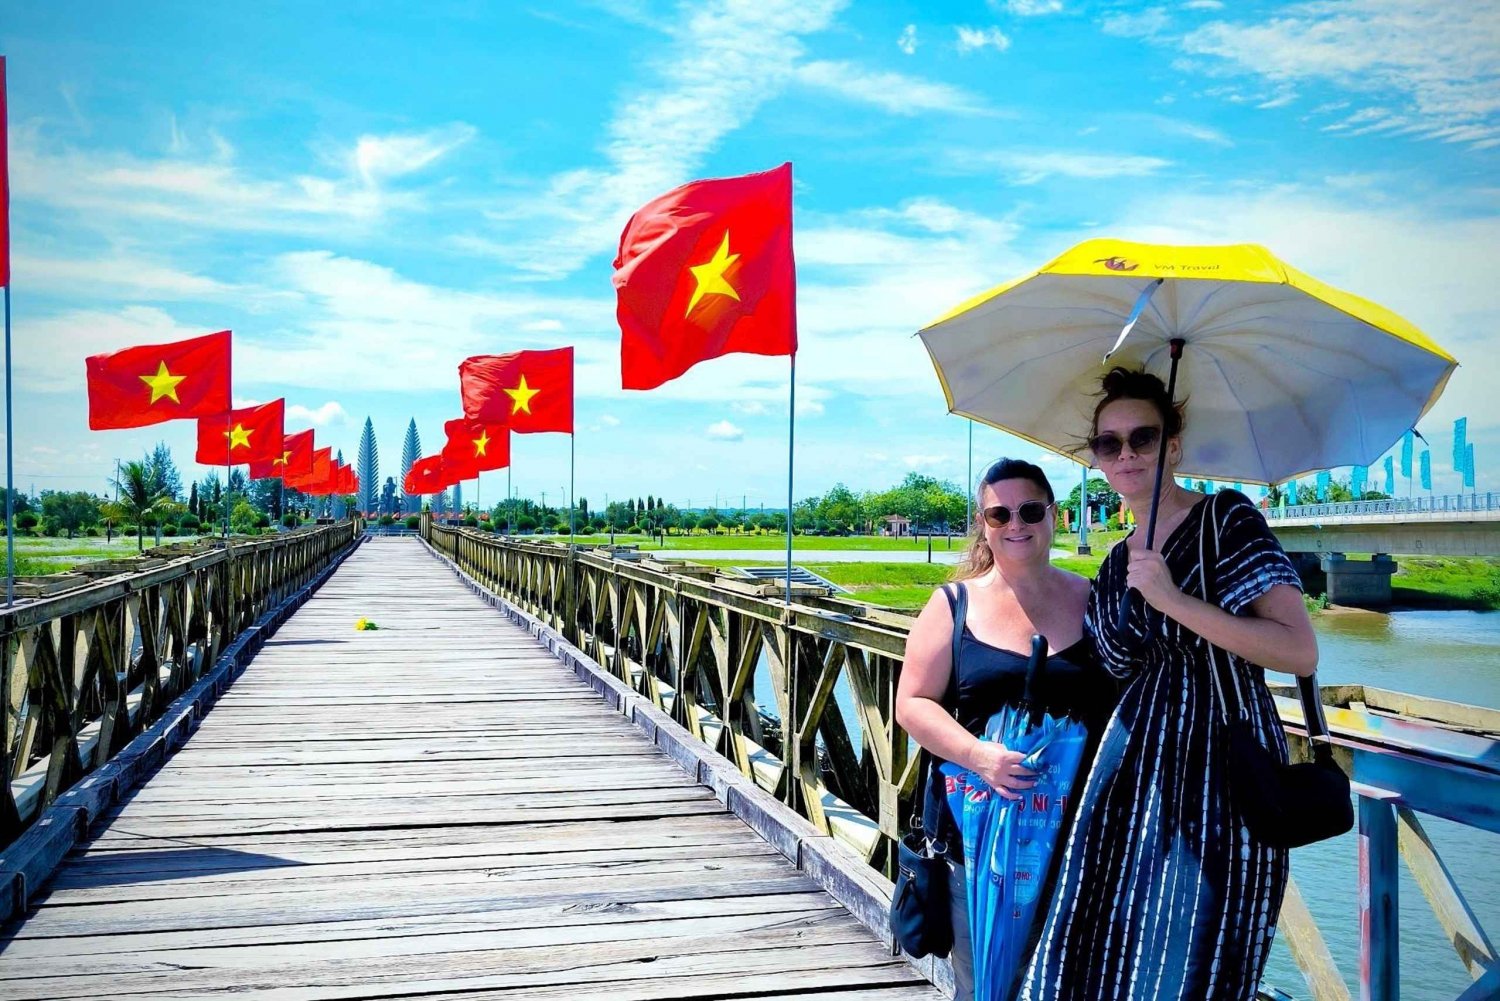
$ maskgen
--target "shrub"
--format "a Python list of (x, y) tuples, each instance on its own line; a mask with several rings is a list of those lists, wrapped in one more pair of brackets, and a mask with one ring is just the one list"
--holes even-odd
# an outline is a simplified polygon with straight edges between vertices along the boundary
[(271, 520), (268, 514), (261, 512), (256, 519), (256, 526), (263, 529), (271, 526)]
[(177, 526), (172, 524), (168, 524), (163, 527), (162, 531), (163, 537), (174, 537), (179, 534), (179, 530)]
[(379, 517), (378, 522), (379, 526), (389, 526), (393, 525), (395, 521), (394, 516), (388, 514), (384, 514)]
[(290, 528), (294, 528), (298, 526), (299, 522), (298, 516), (293, 513), (288, 513), (282, 516), (281, 522), (283, 526)]
[(198, 516), (191, 513), (183, 515), (179, 522), (181, 529), (188, 532), (196, 532), (201, 526), (201, 522)]
[(26, 511), (15, 515), (15, 523), (17, 528), (22, 531), (29, 531), (35, 528), (39, 523), (39, 518), (34, 512)]
[(530, 515), (522, 514), (516, 520), (516, 526), (519, 531), (524, 532), (530, 532), (537, 528), (537, 522), (535, 518)]
[(101, 534), (101, 530), (96, 526), (91, 526), (85, 530), (85, 535), (89, 537), (99, 537)]
[(416, 515), (410, 515), (405, 520), (405, 528), (414, 530), (420, 527), (420, 517)]
[(472, 515), (467, 515), (462, 520), (462, 525), (466, 527), (478, 527), (478, 519)]

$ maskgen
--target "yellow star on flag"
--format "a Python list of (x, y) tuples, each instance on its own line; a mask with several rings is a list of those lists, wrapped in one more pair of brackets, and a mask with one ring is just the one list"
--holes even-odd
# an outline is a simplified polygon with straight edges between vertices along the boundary
[(244, 428), (243, 424), (237, 422), (233, 429), (223, 432), (224, 436), (229, 439), (229, 447), (231, 451), (237, 447), (250, 447), (250, 431)]
[(720, 245), (710, 261), (689, 268), (697, 284), (689, 302), (685, 315), (689, 315), (704, 296), (711, 295), (726, 295), (738, 301), (739, 297), (733, 286), (725, 279), (724, 274), (740, 257), (739, 253), (729, 254), (729, 234), (726, 229)]
[(150, 405), (154, 403), (163, 398), (170, 398), (173, 402), (180, 403), (177, 393), (177, 386), (187, 377), (171, 375), (165, 361), (161, 361), (156, 375), (143, 375), (138, 377), (151, 389)]
[(482, 429), (480, 437), (472, 440), (475, 447), (475, 457), (486, 455), (487, 446), (490, 440), (487, 434), (487, 429)]
[(272, 465), (282, 465), (284, 466), (289, 463), (290, 451), (288, 450), (283, 452), (280, 458), (272, 460)]
[(540, 390), (529, 388), (524, 373), (520, 379), (519, 384), (516, 388), (503, 390), (513, 399), (512, 414), (524, 412), (531, 414), (530, 404), (532, 397), (538, 394)]

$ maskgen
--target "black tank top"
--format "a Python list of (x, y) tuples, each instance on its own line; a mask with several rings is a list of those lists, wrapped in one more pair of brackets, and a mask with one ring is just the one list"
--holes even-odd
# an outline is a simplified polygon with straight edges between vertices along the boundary
[[(1021, 702), (1030, 654), (990, 645), (977, 638), (965, 624), (959, 647), (959, 662), (953, 667), (957, 690), (957, 719), (971, 734), (980, 735), (991, 717), (1003, 707)], [(1066, 714), (1088, 725), (1091, 738), (1096, 740), (1116, 702), (1117, 682), (1100, 664), (1092, 638), (1085, 633), (1080, 640), (1063, 650), (1050, 654), (1036, 685), (1038, 698), (1046, 712), (1058, 716)], [(951, 611), (955, 611), (955, 594), (951, 588), (944, 589)]]

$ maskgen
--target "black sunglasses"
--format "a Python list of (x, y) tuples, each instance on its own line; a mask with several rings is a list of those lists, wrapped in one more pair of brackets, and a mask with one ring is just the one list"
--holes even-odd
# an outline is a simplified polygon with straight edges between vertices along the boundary
[(1158, 426), (1145, 426), (1132, 429), (1124, 439), (1114, 432), (1104, 432), (1089, 439), (1088, 446), (1096, 458), (1111, 460), (1119, 456), (1125, 444), (1128, 444), (1133, 453), (1140, 454), (1155, 447), (1161, 439), (1162, 429)]
[[(1014, 512), (1021, 522), (1028, 525), (1038, 524), (1044, 519), (1051, 504), (1033, 500), (1022, 503)], [(996, 505), (982, 509), (982, 514), (985, 520), (991, 527), (998, 528), (1006, 526), (1011, 520), (1013, 510), (1003, 505)]]

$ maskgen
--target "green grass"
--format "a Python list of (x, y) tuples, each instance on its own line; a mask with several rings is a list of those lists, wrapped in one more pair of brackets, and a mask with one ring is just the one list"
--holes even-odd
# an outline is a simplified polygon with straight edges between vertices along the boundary
[[(123, 537), (117, 535), (108, 544), (103, 537), (51, 538), (32, 538), (18, 537), (16, 541), (17, 576), (30, 576), (64, 572), (82, 563), (105, 559), (120, 559), (138, 555), (135, 536)], [(164, 537), (163, 544), (190, 541), (193, 536)], [(154, 544), (154, 536), (148, 534), (145, 538), (146, 549), (150, 549)]]
[(1468, 558), (1417, 556), (1396, 556), (1398, 571), (1392, 579), (1393, 602), (1398, 605), (1435, 608), (1473, 608), (1485, 610), (1500, 609), (1500, 558)]

